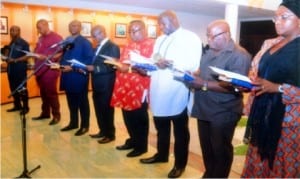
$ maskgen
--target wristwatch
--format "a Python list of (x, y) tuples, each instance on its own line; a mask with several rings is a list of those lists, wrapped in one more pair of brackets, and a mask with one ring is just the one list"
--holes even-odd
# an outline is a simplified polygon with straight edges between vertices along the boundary
[(280, 85), (278, 87), (278, 92), (283, 93), (284, 91), (283, 87), (284, 86)]
[(207, 91), (208, 89), (208, 82), (206, 81), (204, 81), (203, 85), (201, 89), (203, 90), (201, 91)]

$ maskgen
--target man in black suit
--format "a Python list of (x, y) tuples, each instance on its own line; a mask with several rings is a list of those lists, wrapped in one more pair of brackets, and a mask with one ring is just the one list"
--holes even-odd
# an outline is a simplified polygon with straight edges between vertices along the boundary
[[(7, 64), (7, 71), (9, 83), (10, 90), (13, 91), (19, 86), (26, 77), (27, 75), (27, 62), (28, 56), (23, 52), (21, 50), (29, 51), (29, 46), (28, 42), (21, 38), (20, 33), (21, 35), (21, 30), (19, 26), (14, 25), (10, 27), (10, 32), (11, 42), (7, 45), (2, 48), (1, 49), (1, 54), (8, 57), (6, 58), (8, 59), (4, 59)], [(16, 92), (13, 96), (13, 104), (14, 104), (13, 108), (7, 110), (7, 112), (12, 112), (21, 110), (23, 108), (22, 112), (20, 113), (25, 114), (29, 112), (28, 100), (28, 96), (27, 83), (23, 85), (24, 89), (22, 95), (18, 92)], [(23, 102), (23, 106), (22, 105)]]
[(110, 106), (110, 102), (113, 90), (116, 75), (115, 72), (115, 68), (111, 65), (104, 63), (105, 58), (100, 55), (104, 55), (112, 57), (116, 59), (120, 59), (120, 50), (118, 46), (107, 38), (106, 31), (104, 27), (100, 25), (97, 25), (92, 28), (91, 32), (93, 39), (97, 42), (98, 46), (95, 50), (95, 54), (92, 65), (87, 66), (88, 71), (92, 72), (92, 79), (93, 97), (94, 107), (96, 115), (99, 131), (97, 134), (89, 135), (93, 138), (103, 138), (97, 142), (101, 143), (101, 144), (110, 142), (115, 140), (114, 114), (114, 108)]

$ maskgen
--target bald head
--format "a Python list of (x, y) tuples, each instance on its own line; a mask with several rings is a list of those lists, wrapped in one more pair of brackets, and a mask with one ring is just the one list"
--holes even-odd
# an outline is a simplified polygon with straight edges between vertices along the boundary
[(44, 19), (40, 19), (39, 21), (38, 19), (36, 26), (38, 31), (41, 35), (45, 35), (49, 33), (50, 31), (48, 21)]
[(92, 36), (97, 42), (98, 43), (100, 44), (102, 40), (104, 40), (106, 37), (106, 31), (104, 26), (100, 25), (97, 25), (93, 27), (91, 31), (91, 34)]
[(146, 29), (146, 25), (145, 25), (144, 21), (140, 20), (132, 20), (129, 24), (129, 26), (138, 25), (140, 28), (145, 29)]
[(77, 20), (74, 20), (70, 22), (69, 25), (69, 31), (72, 36), (74, 36), (79, 35), (82, 29), (82, 27), (81, 22)]
[(224, 20), (217, 20), (210, 23), (207, 28), (207, 33), (208, 43), (211, 49), (218, 51), (224, 49), (231, 39), (230, 28), (228, 23)]
[(168, 10), (161, 13), (158, 18), (158, 23), (160, 28), (164, 33), (168, 35), (172, 33), (177, 30), (180, 26), (178, 19), (175, 12), (170, 10)]
[(47, 26), (49, 26), (48, 21), (44, 19), (41, 19), (37, 21), (37, 25), (41, 25), (49, 27)]
[(76, 25), (81, 26), (81, 22), (78, 20), (74, 20), (70, 22), (69, 25), (69, 26)]
[(21, 31), (19, 26), (14, 25), (10, 27), (10, 33), (11, 39), (14, 39), (20, 37), (20, 35)]
[(165, 17), (171, 20), (177, 20), (177, 16), (175, 12), (171, 10), (167, 10), (163, 12), (159, 15), (158, 19), (159, 18)]
[(134, 20), (129, 23), (129, 31), (130, 39), (135, 42), (143, 41), (146, 37), (147, 39), (146, 27), (145, 23), (141, 20)]
[(228, 23), (224, 20), (217, 20), (212, 22), (208, 25), (207, 29), (209, 30), (213, 29), (217, 29), (223, 32), (225, 32), (225, 31), (230, 33), (230, 28)]
[(14, 25), (12, 26), (11, 26), (10, 30), (19, 31), (20, 33), (20, 27), (15, 25)]

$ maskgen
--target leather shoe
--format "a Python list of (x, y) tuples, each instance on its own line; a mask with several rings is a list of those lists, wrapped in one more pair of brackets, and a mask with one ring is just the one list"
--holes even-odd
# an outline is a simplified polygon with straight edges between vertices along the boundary
[(73, 126), (70, 125), (66, 126), (63, 128), (59, 130), (61, 131), (67, 131), (72, 130), (78, 128), (77, 126)]
[(75, 134), (75, 136), (80, 136), (88, 132), (88, 128), (80, 128)]
[(96, 133), (98, 134), (90, 134), (90, 137), (93, 138), (100, 138), (104, 137), (104, 135), (100, 133)]
[(8, 112), (13, 112), (21, 110), (21, 108), (14, 107), (10, 109), (5, 110)]
[(146, 151), (142, 151), (134, 150), (130, 152), (125, 156), (130, 157), (134, 157), (139, 156), (145, 153), (146, 153)]
[(168, 177), (169, 178), (177, 178), (181, 176), (184, 171), (184, 168), (179, 168), (175, 167), (169, 172)]
[(60, 119), (61, 118), (53, 118), (49, 123), (49, 125), (54, 125), (58, 123), (59, 123)]
[(153, 157), (142, 159), (140, 159), (140, 162), (144, 164), (160, 163), (163, 163), (168, 162), (168, 159), (161, 159), (157, 157), (159, 156), (155, 155)]
[(113, 138), (105, 137), (103, 138), (99, 140), (98, 139), (98, 143), (103, 144), (108, 143), (115, 140), (114, 136)]
[(119, 150), (128, 150), (134, 148), (130, 145), (125, 143), (124, 145), (117, 146), (116, 149)]
[(37, 117), (32, 117), (32, 120), (41, 120), (50, 118), (50, 116), (45, 116), (41, 115)]

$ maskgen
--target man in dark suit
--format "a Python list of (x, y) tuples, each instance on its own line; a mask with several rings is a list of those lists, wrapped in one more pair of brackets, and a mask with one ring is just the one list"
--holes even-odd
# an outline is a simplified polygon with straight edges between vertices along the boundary
[[(21, 38), (20, 33), (21, 35), (21, 30), (19, 26), (11, 25), (10, 32), (11, 42), (7, 45), (2, 48), (1, 49), (1, 54), (7, 56), (7, 59), (4, 59), (7, 64), (7, 71), (9, 83), (10, 90), (13, 91), (19, 86), (26, 77), (27, 75), (27, 62), (28, 56), (23, 52), (21, 50), (29, 51), (29, 46), (28, 42)], [(27, 83), (25, 83), (23, 87), (25, 88), (21, 96), (20, 92), (16, 92), (13, 96), (13, 104), (14, 104), (13, 108), (7, 110), (7, 112), (19, 111), (23, 107), (23, 111), (20, 113), (25, 114), (29, 112), (28, 100), (28, 96)], [(23, 106), (22, 105), (23, 102)]]
[(80, 125), (80, 129), (75, 133), (75, 136), (79, 136), (84, 134), (88, 132), (89, 126), (90, 111), (88, 97), (88, 85), (89, 75), (85, 71), (86, 69), (77, 68), (68, 61), (74, 59), (86, 65), (90, 65), (92, 63), (93, 55), (93, 49), (91, 44), (84, 36), (80, 35), (81, 29), (81, 22), (77, 20), (73, 20), (69, 25), (69, 31), (71, 35), (70, 39), (72, 38), (74, 39), (71, 45), (67, 45), (64, 51), (63, 57), (60, 64), (64, 67), (62, 71), (60, 87), (61, 90), (65, 90), (69, 109), (70, 113), (70, 121), (68, 125), (61, 129), (61, 131), (68, 131), (73, 129), (78, 128), (79, 118), (78, 113), (80, 112), (81, 121)]
[(93, 61), (93, 65), (88, 65), (87, 67), (88, 71), (91, 71), (92, 75), (93, 101), (99, 130), (100, 131), (96, 134), (89, 135), (93, 138), (103, 138), (97, 142), (101, 144), (110, 142), (115, 140), (114, 114), (114, 108), (110, 106), (110, 102), (112, 95), (116, 74), (115, 73), (115, 68), (111, 65), (104, 63), (105, 58), (100, 55), (104, 55), (112, 57), (116, 59), (120, 59), (120, 50), (118, 46), (107, 38), (105, 29), (102, 25), (97, 25), (93, 27), (91, 32), (92, 36), (98, 45), (95, 51), (95, 55)]

